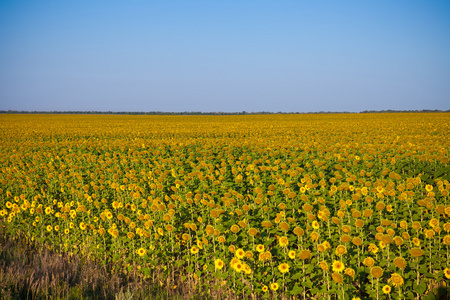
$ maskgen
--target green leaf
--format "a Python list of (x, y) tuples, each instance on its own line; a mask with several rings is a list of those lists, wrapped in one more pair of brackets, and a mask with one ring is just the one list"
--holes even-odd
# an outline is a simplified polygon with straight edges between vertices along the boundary
[(415, 284), (413, 286), (413, 290), (420, 295), (422, 295), (427, 289), (427, 284), (426, 286), (425, 282), (421, 282), (419, 285)]
[(295, 274), (290, 278), (294, 279), (298, 279), (302, 278), (303, 274), (302, 272), (299, 272)]

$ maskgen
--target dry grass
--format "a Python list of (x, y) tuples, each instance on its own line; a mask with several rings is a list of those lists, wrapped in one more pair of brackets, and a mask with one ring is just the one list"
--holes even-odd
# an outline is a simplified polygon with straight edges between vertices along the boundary
[(153, 280), (145, 280), (141, 277), (123, 273), (111, 274), (111, 266), (104, 267), (86, 258), (74, 255), (52, 251), (43, 245), (28, 241), (24, 236), (9, 236), (0, 221), (0, 299), (169, 299), (220, 298), (220, 294), (214, 293), (207, 295), (198, 296), (194, 289), (187, 284), (179, 282), (176, 289), (170, 288), (161, 283), (157, 275), (153, 276)]

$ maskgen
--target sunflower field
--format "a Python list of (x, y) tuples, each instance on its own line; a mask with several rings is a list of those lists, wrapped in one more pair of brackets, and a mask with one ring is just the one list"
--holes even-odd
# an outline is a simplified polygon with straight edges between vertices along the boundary
[(435, 299), (437, 288), (448, 287), (450, 276), (450, 183), (450, 113), (393, 114), (321, 114), (277, 115), (187, 116), (62, 115), (0, 115), (0, 222), (11, 236), (21, 234), (56, 251), (88, 256), (102, 264), (113, 265), (112, 272), (125, 270), (157, 281), (169, 289), (176, 289), (183, 285), (206, 295), (219, 289), (224, 298), (255, 299)]

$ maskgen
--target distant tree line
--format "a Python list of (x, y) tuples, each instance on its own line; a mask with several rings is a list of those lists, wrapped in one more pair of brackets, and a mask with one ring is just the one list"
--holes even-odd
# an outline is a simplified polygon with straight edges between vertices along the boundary
[[(182, 112), (164, 112), (160, 111), (140, 112), (128, 112), (124, 111), (120, 112), (108, 111), (28, 111), (6, 110), (0, 110), (0, 114), (94, 114), (117, 115), (254, 115), (277, 114), (355, 114), (355, 112), (349, 112), (345, 111), (339, 112), (330, 111), (308, 112), (269, 112), (265, 111), (257, 112), (248, 112), (244, 111), (240, 112), (202, 112), (198, 111)], [(425, 109), (421, 110), (365, 110), (358, 113), (431, 113), (450, 112), (450, 110), (440, 110), (436, 109), (434, 110)]]

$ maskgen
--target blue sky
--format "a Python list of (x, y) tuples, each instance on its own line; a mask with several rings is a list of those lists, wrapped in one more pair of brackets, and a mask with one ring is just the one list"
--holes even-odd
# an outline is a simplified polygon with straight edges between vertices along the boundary
[(392, 110), (450, 109), (450, 1), (416, 1), (412, 0), (384, 1), (271, 1), (257, 0), (199, 1), (191, 0), (177, 1), (103, 0), (87, 1), (45, 1), (0, 0), (0, 110), (77, 111), (157, 111), (178, 112), (189, 111), (256, 112), (260, 111), (287, 112)]

